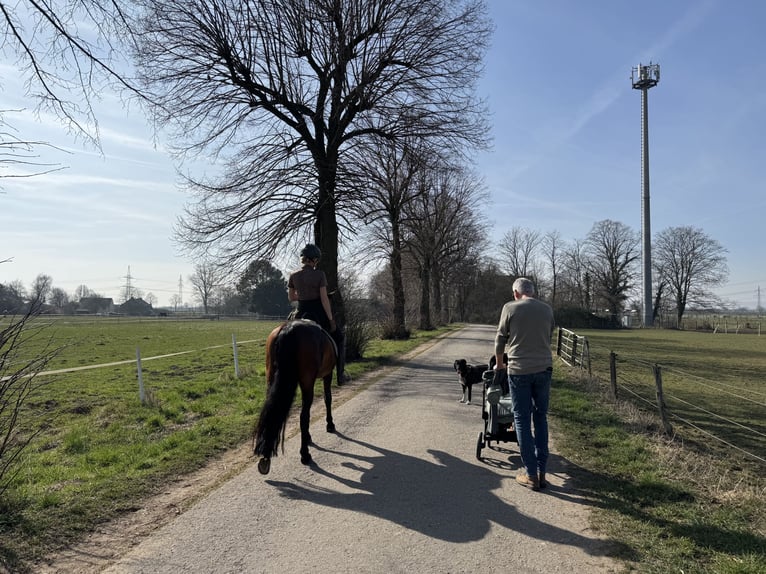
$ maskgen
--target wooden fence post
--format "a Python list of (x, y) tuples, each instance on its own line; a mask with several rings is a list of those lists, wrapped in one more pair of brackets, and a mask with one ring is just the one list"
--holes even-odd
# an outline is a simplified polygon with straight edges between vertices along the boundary
[(612, 398), (617, 401), (617, 381), (616, 360), (617, 356), (615, 352), (610, 352), (609, 360), (610, 376), (610, 382), (612, 394)]
[(583, 353), (583, 360), (587, 365), (587, 369), (589, 376), (592, 376), (591, 365), (591, 357), (590, 353), (589, 342), (587, 338), (584, 338)]
[(233, 352), (234, 360), (235, 376), (238, 380), (240, 377), (240, 372), (238, 360), (238, 351), (235, 334), (232, 334), (232, 338)]
[[(572, 363), (573, 367), (578, 365), (577, 358), (577, 342), (578, 338), (576, 334), (573, 334), (572, 341), (572, 349), (571, 351)], [(580, 366), (582, 366), (582, 362), (580, 362)]]
[(656, 386), (657, 403), (665, 434), (671, 435), (673, 430), (672, 427), (667, 418), (663, 392), (662, 382), (661, 367), (656, 364), (653, 367)]
[(563, 337), (562, 333), (562, 329), (560, 326), (558, 330), (557, 341), (557, 348), (556, 352), (557, 356), (561, 356), (562, 339)]
[(136, 351), (137, 371), (139, 390), (139, 397), (141, 404), (145, 404), (145, 391), (143, 382), (142, 371), (141, 358), (140, 353), (140, 349), (137, 345)]

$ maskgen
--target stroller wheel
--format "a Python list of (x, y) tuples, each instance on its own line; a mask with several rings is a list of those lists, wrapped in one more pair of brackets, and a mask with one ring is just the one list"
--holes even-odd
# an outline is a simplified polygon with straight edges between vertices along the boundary
[(476, 456), (478, 460), (481, 460), (481, 452), (484, 446), (484, 437), (483, 432), (479, 432), (478, 437), (476, 449)]

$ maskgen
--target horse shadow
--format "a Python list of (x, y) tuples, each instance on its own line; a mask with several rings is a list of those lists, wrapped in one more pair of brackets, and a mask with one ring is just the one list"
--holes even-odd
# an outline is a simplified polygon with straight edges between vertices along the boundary
[(489, 533), (492, 523), (523, 532), (538, 540), (577, 546), (593, 556), (615, 555), (614, 543), (599, 539), (592, 539), (541, 521), (520, 511), (512, 504), (498, 496), (503, 478), (488, 468), (466, 462), (445, 452), (429, 449), (430, 461), (388, 450), (338, 433), (340, 438), (369, 450), (369, 454), (359, 454), (315, 446), (317, 450), (347, 459), (340, 465), (358, 474), (358, 478), (352, 479), (332, 473), (314, 464), (313, 470), (345, 487), (342, 492), (309, 484), (270, 480), (265, 482), (278, 489), (279, 495), (329, 507), (345, 509), (377, 517), (431, 537), (449, 542), (462, 543), (481, 540)]

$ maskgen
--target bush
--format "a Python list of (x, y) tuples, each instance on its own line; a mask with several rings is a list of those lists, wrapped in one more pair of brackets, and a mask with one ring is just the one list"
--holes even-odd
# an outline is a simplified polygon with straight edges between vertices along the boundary
[(20, 455), (30, 442), (42, 429), (42, 424), (35, 425), (33, 421), (23, 420), (23, 406), (42, 386), (34, 375), (43, 370), (55, 353), (50, 351), (49, 344), (43, 344), (40, 351), (31, 356), (25, 356), (23, 352), (25, 345), (36, 344), (35, 338), (40, 336), (42, 327), (33, 325), (33, 320), (39, 315), (41, 306), (39, 301), (32, 301), (27, 312), (21, 316), (8, 319), (1, 318), (0, 337), (0, 403), (0, 495), (2, 495), (19, 469), (16, 463)]
[(572, 330), (575, 329), (602, 329), (615, 328), (610, 318), (598, 316), (591, 312), (584, 309), (572, 307), (563, 307), (555, 310), (554, 312), (556, 324), (561, 327)]
[(406, 340), (410, 338), (411, 334), (410, 330), (403, 326), (397, 325), (397, 322), (393, 320), (393, 317), (386, 318), (388, 319), (383, 320), (380, 327), (381, 331), (380, 335), (382, 339), (391, 340)]

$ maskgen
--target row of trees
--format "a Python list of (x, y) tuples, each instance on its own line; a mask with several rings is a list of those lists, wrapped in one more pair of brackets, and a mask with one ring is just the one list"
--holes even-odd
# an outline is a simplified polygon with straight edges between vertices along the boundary
[[(477, 232), (466, 256), (454, 253), (440, 264), (448, 272), (438, 275), (441, 286), (433, 286), (432, 291), (435, 308), (431, 316), (434, 321), (461, 320), (492, 322), (498, 319), (501, 306), (512, 297), (511, 285), (514, 278), (524, 276), (532, 278), (537, 285), (540, 296), (550, 302), (563, 317), (578, 313), (596, 314), (609, 318), (604, 324), (619, 325), (623, 312), (641, 310), (640, 236), (628, 226), (614, 220), (604, 220), (595, 223), (584, 238), (565, 241), (557, 231), (546, 232), (517, 226), (505, 233), (499, 243), (482, 250), (487, 241)], [(728, 273), (725, 248), (701, 229), (688, 226), (669, 227), (655, 236), (653, 246), (654, 314), (673, 314), (679, 325), (687, 308), (710, 309), (726, 306), (717, 294), (718, 287), (725, 281)], [(421, 272), (416, 259), (407, 254), (408, 299), (423, 298), (422, 290), (429, 288), (420, 278)], [(374, 278), (371, 291), (394, 306), (396, 290), (384, 274)], [(408, 309), (411, 317), (416, 315), (415, 304), (411, 302)]]

